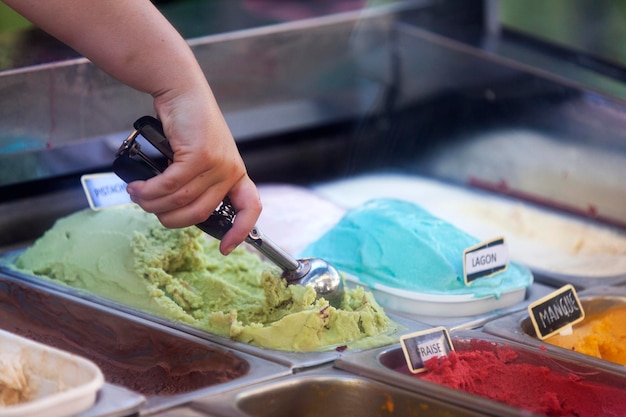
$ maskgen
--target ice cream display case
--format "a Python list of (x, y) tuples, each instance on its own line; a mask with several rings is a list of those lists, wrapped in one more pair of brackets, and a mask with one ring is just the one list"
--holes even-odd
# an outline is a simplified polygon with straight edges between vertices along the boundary
[[(0, 212), (0, 328), (84, 355), (102, 368), (106, 380), (94, 408), (83, 417), (123, 415), (197, 416), (315, 415), (326, 398), (336, 402), (338, 415), (349, 415), (360, 406), (360, 415), (407, 414), (427, 409), (434, 415), (528, 416), (532, 413), (407, 376), (400, 368), (398, 335), (435, 326), (449, 327), (462, 348), (473, 337), (497, 346), (508, 343), (536, 363), (554, 362), (616, 389), (624, 386), (623, 371), (618, 367), (536, 341), (523, 324), (526, 306), (564, 284), (574, 284), (593, 311), (606, 303), (591, 302), (596, 293), (613, 300), (626, 283), (626, 94), (623, 68), (584, 54), (511, 33), (498, 19), (499, 1), (436, 0), (283, 2), (235, 0), (198, 2), (182, 1), (156, 2), (188, 40), (210, 82), (265, 206), (258, 225), (291, 254), (298, 255), (338, 225), (345, 215), (375, 199), (406, 201), (453, 225), (455, 238), (464, 233), (482, 241), (503, 235), (513, 260), (533, 276), (514, 292), (476, 299), (469, 284), (465, 301), (442, 293), (409, 293), (367, 284), (355, 276), (346, 281), (366, 301), (370, 295), (399, 326), (383, 346), (308, 352), (266, 349), (163, 317), (14, 269), (12, 263), (63, 219), (92, 217), (80, 180), (83, 174), (110, 173), (115, 153), (138, 117), (153, 114), (151, 99), (124, 86), (69, 49), (32, 28), (25, 36), (0, 36), (10, 53), (0, 59)], [(388, 258), (398, 263), (431, 258), (410, 250), (412, 245), (392, 243)], [(123, 277), (126, 285), (145, 294), (116, 262), (108, 262), (106, 276)], [(205, 358), (216, 375), (183, 375)], [(166, 392), (174, 373), (191, 385), (182, 392)], [(362, 241), (354, 252), (371, 260), (373, 244)], [(117, 244), (99, 254), (113, 260), (125, 257)], [(435, 247), (449, 242), (443, 236), (434, 236)], [(400, 236), (382, 231), (376, 237)], [(254, 403), (273, 404), (260, 410)], [(289, 397), (303, 398), (296, 406)], [(483, 329), (498, 336), (467, 329)]]

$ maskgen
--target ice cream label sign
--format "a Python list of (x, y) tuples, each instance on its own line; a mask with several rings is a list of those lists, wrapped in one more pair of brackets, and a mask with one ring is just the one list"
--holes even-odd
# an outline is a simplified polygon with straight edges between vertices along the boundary
[(443, 327), (437, 327), (401, 336), (400, 341), (409, 370), (413, 373), (418, 373), (425, 370), (424, 363), (434, 357), (446, 356), (454, 349), (447, 329)]
[(567, 284), (554, 292), (536, 301), (528, 306), (528, 311), (537, 335), (539, 339), (543, 340), (555, 334), (563, 332), (571, 328), (572, 325), (584, 320), (585, 314), (582, 306), (574, 288), (571, 284)]
[(488, 241), (484, 242), (469, 248), (464, 251), (463, 256), (463, 263), (464, 279), (467, 286), (477, 278), (490, 276), (506, 270), (509, 262), (508, 249), (502, 236)]
[(127, 184), (114, 173), (99, 173), (95, 174), (83, 175), (80, 179), (91, 209), (96, 210), (106, 207), (132, 203), (129, 195), (126, 191)]

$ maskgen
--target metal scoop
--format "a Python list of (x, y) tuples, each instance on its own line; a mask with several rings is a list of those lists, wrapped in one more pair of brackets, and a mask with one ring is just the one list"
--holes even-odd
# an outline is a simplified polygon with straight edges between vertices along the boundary
[[(127, 183), (137, 180), (146, 180), (162, 173), (173, 159), (173, 152), (167, 139), (164, 134), (161, 122), (150, 116), (143, 116), (134, 123), (135, 129), (124, 141), (118, 150), (113, 165), (114, 172)], [(312, 286), (315, 290), (318, 298), (323, 297), (334, 307), (340, 307), (344, 297), (344, 287), (343, 280), (338, 271), (324, 260), (315, 258), (296, 260), (279, 247), (263, 234), (258, 228), (254, 227), (245, 240), (249, 244), (283, 270), (283, 275), (288, 284), (298, 284)], [(195, 225), (200, 229), (220, 241), (232, 226), (236, 214), (227, 196), (206, 221)], [(167, 159), (161, 160), (151, 157), (141, 150), (141, 145), (136, 140), (140, 134)]]

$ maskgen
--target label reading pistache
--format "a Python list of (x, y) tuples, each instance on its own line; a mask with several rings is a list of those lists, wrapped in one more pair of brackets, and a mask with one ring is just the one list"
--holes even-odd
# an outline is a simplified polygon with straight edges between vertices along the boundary
[(81, 178), (82, 185), (90, 206), (93, 210), (97, 210), (106, 207), (132, 203), (129, 195), (126, 191), (127, 184), (114, 173), (100, 173), (96, 174), (83, 175)]
[(484, 242), (465, 250), (463, 254), (463, 259), (464, 279), (467, 286), (474, 280), (481, 277), (487, 277), (506, 270), (509, 262), (508, 249), (503, 238), (499, 237), (488, 241)]
[(436, 327), (426, 330), (412, 333), (401, 337), (400, 341), (409, 370), (413, 373), (418, 373), (425, 370), (424, 363), (428, 360), (434, 357), (446, 356), (454, 349), (447, 329), (443, 327)]
[(583, 320), (585, 316), (583, 308), (574, 288), (571, 284), (567, 284), (554, 292), (536, 301), (528, 306), (529, 314), (538, 338), (542, 340), (562, 331)]

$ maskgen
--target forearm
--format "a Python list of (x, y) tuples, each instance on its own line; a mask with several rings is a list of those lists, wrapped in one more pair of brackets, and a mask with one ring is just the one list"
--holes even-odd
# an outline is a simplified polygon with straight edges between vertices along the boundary
[(125, 84), (156, 97), (165, 93), (168, 88), (197, 88), (199, 83), (205, 82), (203, 74), (185, 41), (149, 0), (5, 0), (6, 3), (44, 30), (68, 45), (89, 59), (95, 64)]
[(224, 196), (228, 195), (237, 213), (232, 229), (222, 238), (221, 249), (226, 254), (245, 239), (260, 214), (261, 205), (256, 187), (248, 176), (235, 142), (196, 59), (186, 42), (149, 0), (4, 0), (7, 4), (49, 33), (87, 57), (96, 65), (123, 83), (153, 96), (155, 109), (174, 151), (174, 161), (163, 174), (144, 182), (140, 180), (130, 184), (127, 189), (132, 199), (148, 212), (155, 213), (166, 227), (185, 227), (205, 221)]

